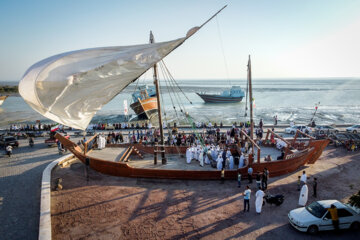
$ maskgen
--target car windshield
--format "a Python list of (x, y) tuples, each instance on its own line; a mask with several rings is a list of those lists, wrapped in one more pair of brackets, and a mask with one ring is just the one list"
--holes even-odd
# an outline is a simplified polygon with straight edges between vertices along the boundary
[(306, 210), (316, 217), (320, 218), (324, 215), (327, 210), (326, 208), (325, 208), (317, 202), (314, 202), (312, 203), (306, 207)]

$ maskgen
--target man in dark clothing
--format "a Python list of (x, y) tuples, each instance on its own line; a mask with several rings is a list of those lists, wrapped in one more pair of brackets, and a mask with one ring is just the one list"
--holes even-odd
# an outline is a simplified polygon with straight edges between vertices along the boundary
[(223, 160), (222, 165), (222, 169), (225, 169), (226, 161), (226, 150), (225, 147), (222, 153), (222, 158)]
[(313, 195), (316, 199), (317, 195), (317, 178), (314, 178), (313, 185)]
[(264, 168), (263, 176), (262, 181), (262, 188), (263, 190), (267, 189), (267, 183), (269, 176), (269, 170), (268, 172), (267, 168)]

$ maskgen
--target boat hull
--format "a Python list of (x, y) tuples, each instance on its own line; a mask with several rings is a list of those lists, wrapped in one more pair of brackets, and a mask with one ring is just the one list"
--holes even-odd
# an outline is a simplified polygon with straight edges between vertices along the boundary
[(243, 98), (244, 97), (227, 97), (219, 95), (215, 95), (205, 94), (195, 93), (199, 96), (207, 103), (232, 103), (241, 102)]
[[(155, 178), (172, 179), (206, 180), (214, 180), (221, 179), (221, 171), (215, 170), (189, 170), (167, 169), (157, 169), (135, 168), (128, 165), (128, 163), (108, 161), (92, 157), (84, 154), (81, 149), (77, 145), (59, 134), (55, 135), (66, 148), (74, 154), (78, 159), (84, 163), (87, 156), (90, 160), (90, 167), (95, 170), (102, 173), (115, 176), (130, 177)], [(295, 171), (300, 167), (307, 163), (314, 163), (320, 155), (329, 142), (329, 140), (314, 140), (309, 146), (309, 147), (292, 155), (283, 160), (279, 160), (268, 162), (252, 163), (253, 172), (263, 171), (265, 167), (269, 170), (272, 177), (287, 174)], [(225, 179), (237, 179), (238, 173), (240, 173), (243, 178), (247, 177), (247, 173), (248, 165), (236, 170), (225, 170)], [(182, 147), (178, 148), (170, 146), (166, 146), (164, 151), (168, 154), (170, 153), (175, 154), (180, 152), (185, 153), (187, 147)], [(153, 147), (148, 147), (141, 144), (134, 144), (134, 146), (141, 152), (152, 154), (154, 150)], [(115, 145), (109, 145), (106, 147), (118, 147)], [(122, 148), (127, 145), (121, 145)]]
[(157, 101), (156, 97), (151, 97), (144, 100), (140, 100), (131, 104), (130, 106), (137, 115), (139, 119), (143, 120), (147, 120), (152, 118), (153, 116), (157, 114)]
[(2, 105), (8, 96), (0, 96), (0, 107)]

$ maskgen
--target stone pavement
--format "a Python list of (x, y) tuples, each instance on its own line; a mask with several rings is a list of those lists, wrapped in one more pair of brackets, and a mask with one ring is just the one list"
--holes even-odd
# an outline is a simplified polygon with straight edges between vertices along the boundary
[(36, 138), (34, 147), (30, 148), (27, 140), (19, 140), (20, 147), (13, 150), (13, 154), (10, 158), (5, 154), (2, 148), (0, 154), (0, 239), (4, 240), (11, 239), (38, 239), (40, 197), (41, 189), (40, 191), (42, 173), (48, 164), (54, 160), (60, 157), (56, 148), (51, 148), (44, 144), (44, 138)]

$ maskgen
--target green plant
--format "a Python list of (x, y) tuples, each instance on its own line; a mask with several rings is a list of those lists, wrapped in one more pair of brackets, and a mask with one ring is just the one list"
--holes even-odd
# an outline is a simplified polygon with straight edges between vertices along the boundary
[(358, 207), (356, 208), (360, 208), (360, 190), (358, 193), (351, 196), (348, 203), (353, 206)]

